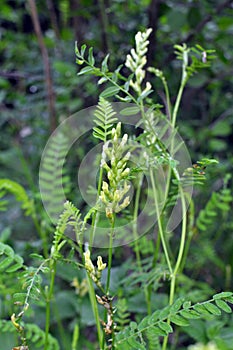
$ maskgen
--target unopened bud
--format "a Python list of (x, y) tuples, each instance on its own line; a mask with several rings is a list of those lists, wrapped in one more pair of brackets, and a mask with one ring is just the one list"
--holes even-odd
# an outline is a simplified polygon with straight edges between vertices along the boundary
[(101, 256), (98, 256), (97, 261), (97, 266), (99, 271), (101, 271), (105, 269), (106, 267), (106, 263), (103, 263), (102, 258)]

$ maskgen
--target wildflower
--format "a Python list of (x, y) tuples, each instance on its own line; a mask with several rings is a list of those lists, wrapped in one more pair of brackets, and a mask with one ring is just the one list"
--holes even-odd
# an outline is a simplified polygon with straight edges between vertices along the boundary
[[(113, 218), (113, 214), (119, 212), (127, 206), (128, 206), (130, 202), (130, 196), (125, 197), (126, 193), (129, 191), (130, 187), (127, 183), (126, 179), (130, 173), (130, 169), (127, 167), (127, 163), (131, 155), (129, 151), (125, 154), (125, 150), (128, 139), (128, 135), (124, 134), (123, 138), (119, 140), (121, 133), (121, 123), (118, 123), (116, 127), (112, 129), (111, 138), (113, 140), (106, 142), (103, 148), (104, 150), (104, 160), (100, 163), (107, 173), (108, 183), (104, 180), (102, 184), (102, 189), (99, 197), (102, 202), (105, 206), (106, 217), (112, 220)], [(110, 160), (110, 166), (106, 162), (106, 154)]]

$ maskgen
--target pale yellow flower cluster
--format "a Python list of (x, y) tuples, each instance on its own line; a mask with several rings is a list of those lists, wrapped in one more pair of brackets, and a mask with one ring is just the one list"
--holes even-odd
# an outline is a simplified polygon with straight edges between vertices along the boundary
[(139, 95), (144, 94), (145, 94), (150, 90), (151, 90), (152, 85), (148, 82), (146, 82), (146, 86), (144, 90), (142, 92), (141, 85), (145, 77), (146, 72), (144, 68), (147, 62), (146, 54), (148, 50), (148, 48), (149, 40), (147, 40), (152, 30), (150, 27), (145, 33), (139, 32), (135, 35), (136, 49), (131, 49), (130, 54), (127, 55), (125, 66), (131, 70), (135, 75), (135, 80), (134, 82), (132, 78), (130, 81), (130, 85)]
[(90, 255), (90, 251), (88, 248), (84, 254), (85, 264), (85, 268), (88, 273), (93, 281), (97, 285), (101, 286), (101, 278), (102, 272), (106, 267), (106, 263), (103, 263), (102, 258), (101, 256), (98, 256), (97, 261), (97, 269), (93, 264)]
[[(124, 155), (125, 151), (125, 147), (129, 136), (126, 133), (120, 141), (121, 129), (121, 123), (118, 123), (116, 127), (112, 129), (112, 140), (106, 143), (103, 147), (102, 160), (101, 165), (106, 171), (109, 184), (103, 180), (102, 186), (102, 190), (100, 194), (100, 198), (101, 202), (105, 205), (106, 216), (110, 219), (112, 218), (114, 213), (118, 213), (130, 204), (130, 200), (129, 196), (124, 197), (129, 190), (130, 186), (125, 179), (126, 179), (130, 172), (130, 170), (127, 166), (127, 163), (130, 157), (130, 152), (128, 152)], [(110, 160), (110, 165), (107, 164), (107, 160)]]

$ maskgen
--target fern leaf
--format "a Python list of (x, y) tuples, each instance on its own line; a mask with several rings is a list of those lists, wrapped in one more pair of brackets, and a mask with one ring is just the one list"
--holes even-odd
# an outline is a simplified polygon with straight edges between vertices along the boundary
[(52, 251), (52, 257), (56, 259), (59, 255), (59, 251), (63, 245), (63, 241), (65, 243), (64, 237), (65, 231), (68, 225), (72, 226), (74, 230), (75, 235), (78, 242), (80, 241), (80, 235), (82, 234), (83, 230), (83, 223), (80, 219), (81, 215), (79, 211), (71, 202), (67, 201), (64, 205), (64, 210), (59, 219), (55, 230), (53, 243), (51, 251)]
[(58, 216), (62, 213), (63, 209), (64, 201), (64, 194), (68, 194), (70, 187), (70, 183), (66, 168), (64, 166), (65, 161), (67, 153), (68, 148), (68, 139), (62, 133), (58, 133), (52, 138), (50, 142), (46, 147), (46, 151), (42, 159), (40, 167), (40, 176), (39, 180), (42, 199), (52, 219), (57, 220)]
[(14, 253), (14, 251), (10, 246), (0, 242), (0, 272), (3, 273), (1, 272), (11, 273), (16, 271), (23, 267), (23, 258), (18, 255)]
[(104, 142), (106, 142), (108, 137), (111, 133), (111, 130), (114, 123), (117, 122), (117, 118), (113, 116), (117, 113), (113, 110), (113, 109), (110, 103), (107, 101), (102, 97), (100, 97), (98, 105), (96, 110), (94, 114), (95, 117), (94, 122), (97, 126), (93, 128), (93, 136), (99, 139)]
[(197, 218), (197, 219), (196, 223), (198, 228), (202, 231), (206, 231), (209, 226), (213, 223), (213, 217), (218, 215), (219, 212), (228, 212), (230, 209), (230, 204), (233, 200), (230, 189), (224, 188), (218, 192), (213, 192), (211, 197), (209, 201), (207, 203), (204, 209), (201, 210)]
[[(0, 198), (2, 197), (8, 192), (12, 193), (15, 196), (16, 200), (22, 203), (22, 208), (25, 212), (26, 215), (31, 215), (33, 212), (34, 207), (33, 204), (32, 200), (30, 200), (26, 192), (22, 186), (16, 182), (8, 179), (0, 179)], [(6, 210), (5, 208), (8, 202), (3, 200), (0, 204), (0, 210)]]
[[(179, 299), (172, 305), (167, 305), (164, 309), (155, 311), (152, 315), (146, 317), (138, 324), (134, 322), (116, 334), (116, 344), (121, 346), (130, 343), (132, 338), (134, 339), (131, 341), (136, 343), (144, 345), (147, 340), (150, 344), (150, 338), (154, 337), (156, 342), (156, 336), (160, 336), (164, 337), (173, 332), (173, 330), (169, 323), (166, 323), (166, 319), (178, 326), (189, 326), (189, 319), (196, 318), (204, 318), (207, 316), (211, 316), (215, 317), (221, 314), (220, 309), (228, 313), (232, 312), (231, 307), (226, 303), (233, 302), (233, 292), (224, 292), (214, 296), (211, 300), (193, 305), (187, 302), (183, 305), (183, 299)], [(137, 342), (139, 338), (141, 342)], [(215, 302), (215, 305), (212, 303)]]
[(117, 327), (116, 329), (118, 330), (118, 331), (123, 329), (130, 321), (130, 312), (129, 314), (128, 309), (127, 300), (124, 298), (120, 299), (118, 299), (116, 307), (117, 313), (115, 317), (114, 318), (115, 323), (116, 321)]
[(160, 346), (159, 336), (156, 332), (154, 328), (150, 328), (147, 332), (146, 330), (146, 335), (148, 342), (148, 350), (161, 350), (161, 344)]

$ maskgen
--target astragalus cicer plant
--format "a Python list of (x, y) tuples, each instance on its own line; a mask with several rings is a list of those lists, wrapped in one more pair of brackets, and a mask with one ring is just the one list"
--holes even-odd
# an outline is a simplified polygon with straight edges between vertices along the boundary
[[(88, 74), (98, 77), (98, 84), (109, 84), (100, 94), (99, 102), (92, 115), (94, 144), (99, 141), (100, 152), (96, 152), (95, 166), (97, 170), (95, 175), (94, 204), (82, 211), (69, 201), (63, 202), (63, 196), (57, 189), (63, 176), (65, 184), (70, 183), (64, 166), (68, 139), (73, 131), (72, 127), (56, 133), (42, 160), (40, 179), (42, 198), (55, 223), (55, 229), (50, 227), (54, 237), (50, 246), (38, 221), (34, 204), (19, 185), (4, 179), (0, 183), (3, 196), (7, 190), (12, 192), (35, 221), (43, 242), (43, 255), (33, 254), (39, 262), (37, 267), (27, 267), (7, 244), (0, 243), (0, 270), (12, 275), (20, 270), (23, 292), (15, 294), (15, 303), (19, 310), (12, 315), (12, 322), (0, 321), (3, 331), (12, 332), (12, 323), (19, 335), (21, 350), (36, 342), (45, 350), (58, 350), (60, 346), (55, 338), (50, 335), (54, 296), (56, 292), (56, 277), (59, 264), (68, 264), (75, 271), (84, 270), (85, 276), (81, 283), (75, 278), (71, 284), (82, 299), (88, 291), (95, 324), (96, 334), (94, 342), (95, 349), (138, 350), (174, 349), (180, 346), (179, 336), (193, 320), (206, 319), (211, 320), (220, 316), (222, 312), (232, 313), (229, 304), (233, 303), (233, 293), (229, 291), (223, 292), (222, 288), (210, 298), (197, 301), (187, 288), (181, 288), (186, 283), (192, 288), (195, 284), (184, 272), (189, 249), (195, 230), (199, 227), (205, 228), (214, 212), (217, 197), (220, 210), (229, 211), (229, 203), (232, 199), (225, 186), (221, 193), (215, 195), (195, 222), (195, 202), (192, 198), (192, 188), (197, 185), (203, 185), (208, 167), (218, 162), (211, 158), (203, 158), (193, 164), (184, 143), (177, 130), (177, 118), (183, 91), (190, 77), (200, 69), (207, 68), (213, 58), (212, 50), (205, 50), (199, 46), (189, 48), (184, 44), (175, 46), (175, 52), (182, 65), (181, 80), (176, 99), (172, 104), (166, 76), (161, 70), (147, 66), (147, 54), (151, 29), (135, 35), (135, 46), (127, 56), (124, 65), (111, 72), (108, 67), (109, 55), (105, 57), (100, 67), (96, 66), (92, 48), (87, 51), (86, 44), (80, 48), (76, 45), (77, 64), (81, 67), (79, 75)], [(23, 322), (32, 302), (39, 302), (45, 310), (45, 331)], [(72, 345), (63, 342), (63, 348), (79, 349), (85, 338), (81, 333), (82, 321), (72, 322)], [(165, 107), (154, 101), (153, 84), (149, 81), (147, 71), (160, 79), (164, 89)], [(143, 312), (130, 308), (128, 299), (130, 287), (140, 290), (140, 303), (146, 306)], [(117, 252), (127, 250), (133, 255), (127, 267), (117, 260)], [(114, 264), (119, 266), (122, 271), (121, 280), (116, 281)], [(64, 326), (59, 323), (59, 329), (64, 339)], [(114, 97), (120, 104), (109, 102)], [(120, 73), (128, 69), (128, 76)], [(100, 253), (97, 248), (108, 248)], [(112, 261), (116, 251), (116, 262)], [(200, 292), (197, 297), (202, 297), (204, 293)]]

